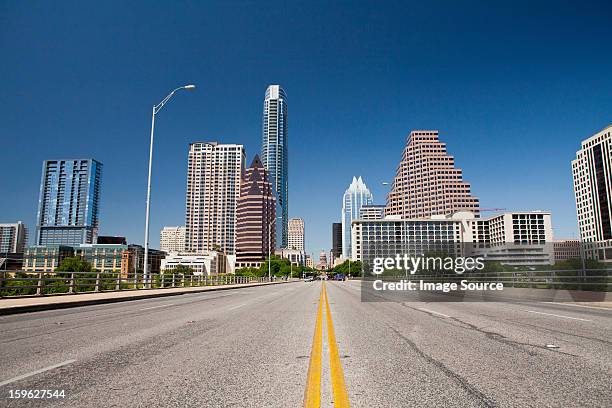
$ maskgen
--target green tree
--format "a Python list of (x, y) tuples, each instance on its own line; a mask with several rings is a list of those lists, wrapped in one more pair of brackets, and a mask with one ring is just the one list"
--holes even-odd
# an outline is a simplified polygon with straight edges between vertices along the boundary
[(193, 274), (193, 269), (184, 265), (180, 264), (173, 269), (168, 271), (168, 272), (175, 273), (175, 274), (189, 276)]
[(272, 255), (270, 258), (265, 260), (262, 264), (260, 268), (263, 276), (268, 276), (268, 265), (270, 262), (271, 271), (271, 275), (276, 276), (284, 276), (289, 275), (290, 268), (290, 261), (284, 258), (282, 258), (276, 255)]
[(58, 267), (56, 268), (56, 272), (92, 272), (91, 264), (85, 261), (79, 257), (65, 257), (62, 261)]
[(348, 276), (350, 271), (350, 276), (361, 276), (363, 267), (361, 261), (355, 261), (345, 260), (342, 264), (338, 265), (331, 270), (335, 273), (340, 273), (344, 274)]

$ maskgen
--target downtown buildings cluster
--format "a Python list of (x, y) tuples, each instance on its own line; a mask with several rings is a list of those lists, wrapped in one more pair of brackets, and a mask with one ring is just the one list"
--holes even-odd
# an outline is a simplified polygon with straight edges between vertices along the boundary
[(102, 272), (120, 272), (125, 275), (143, 271), (144, 260), (148, 258), (148, 270), (153, 273), (173, 269), (180, 265), (188, 266), (198, 274), (211, 275), (234, 272), (237, 268), (259, 267), (273, 252), (300, 265), (306, 264), (304, 222), (301, 218), (288, 219), (288, 109), (286, 92), (278, 85), (270, 85), (266, 90), (263, 107), (261, 153), (255, 155), (247, 168), (247, 157), (244, 145), (221, 143), (216, 141), (194, 142), (189, 144), (187, 169), (185, 226), (164, 227), (160, 234), (160, 250), (149, 250), (147, 258), (141, 245), (128, 244), (123, 236), (99, 236), (100, 210), (102, 199), (102, 163), (93, 159), (61, 160), (47, 160), (43, 163), (35, 238), (33, 246), (27, 246), (27, 230), (23, 224), (0, 224), (0, 248), (6, 247), (2, 259), (5, 269), (12, 260), (11, 269), (21, 269), (28, 272), (53, 272), (65, 257), (78, 256), (91, 263), (92, 267)]
[[(372, 194), (361, 177), (354, 177), (342, 199), (341, 223), (332, 223), (332, 248), (327, 266), (339, 265), (347, 260), (360, 261), (367, 265), (375, 258), (391, 257), (400, 254), (421, 255), (430, 251), (468, 251), (487, 256), (489, 260), (515, 266), (549, 265), (558, 261), (582, 257), (612, 263), (612, 234), (611, 230), (612, 166), (612, 125), (583, 142), (572, 165), (580, 239), (554, 240), (551, 213), (547, 211), (508, 211), (502, 208), (487, 209), (480, 207), (479, 199), (472, 194), (470, 183), (464, 182), (462, 170), (456, 166), (454, 157), (450, 155), (436, 130), (412, 131), (409, 136), (385, 205), (375, 205)], [(481, 214), (490, 211), (495, 215), (485, 216)]]

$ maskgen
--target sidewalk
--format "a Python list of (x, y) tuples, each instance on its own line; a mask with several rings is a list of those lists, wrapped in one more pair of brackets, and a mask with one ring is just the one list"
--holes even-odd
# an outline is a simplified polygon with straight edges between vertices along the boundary
[(70, 294), (60, 295), (51, 295), (36, 297), (6, 298), (0, 299), (0, 316), (12, 314), (83, 306), (126, 301), (159, 297), (173, 296), (191, 293), (236, 289), (248, 287), (271, 285), (293, 282), (296, 281), (275, 281), (277, 282), (252, 283), (214, 286), (169, 288), (165, 289), (147, 289), (116, 291), (108, 292)]

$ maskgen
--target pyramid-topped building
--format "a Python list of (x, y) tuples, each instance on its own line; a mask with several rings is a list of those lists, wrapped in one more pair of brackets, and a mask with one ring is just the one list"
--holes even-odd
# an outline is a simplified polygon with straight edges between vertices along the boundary
[(361, 206), (373, 204), (373, 196), (363, 181), (361, 176), (357, 177), (359, 178), (353, 177), (352, 181), (348, 188), (343, 195), (342, 215), (342, 249), (343, 257), (346, 259), (350, 258), (352, 249), (351, 228), (351, 222), (359, 217)]
[(276, 200), (267, 170), (264, 167), (258, 155), (256, 155), (251, 164), (244, 172), (242, 176), (239, 199), (237, 205), (236, 223), (237, 227), (236, 236), (236, 268), (251, 267), (259, 267), (263, 261), (267, 258), (269, 250), (275, 250), (275, 230), (274, 225), (270, 225), (276, 217)]
[(391, 189), (388, 195), (385, 215), (398, 215), (404, 218), (427, 218), (433, 215), (449, 215), (459, 211), (471, 211), (478, 217), (479, 211), (479, 199), (471, 194), (471, 187), (469, 183), (463, 181), (462, 169), (455, 167), (454, 157), (448, 154), (445, 143), (439, 141), (439, 134), (437, 130), (424, 130), (420, 131), (411, 131)]

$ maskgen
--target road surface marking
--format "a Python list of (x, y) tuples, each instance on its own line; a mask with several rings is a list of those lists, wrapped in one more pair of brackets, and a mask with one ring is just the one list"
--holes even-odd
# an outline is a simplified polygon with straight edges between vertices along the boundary
[(312, 347), (310, 357), (304, 400), (304, 408), (320, 408), (320, 403), (321, 372), (322, 368), (321, 362), (322, 358), (322, 315), (324, 295), (323, 288), (322, 288), (319, 300)]
[(63, 362), (44, 368), (12, 378), (2, 382), (0, 382), (0, 387), (20, 380), (21, 380), (38, 374), (73, 363), (77, 360), (71, 359), (73, 360), (67, 360)]
[(437, 315), (439, 315), (443, 317), (450, 318), (450, 316), (442, 313), (431, 310), (424, 308), (419, 308), (417, 309), (425, 312), (430, 313)]
[(170, 306), (175, 305), (173, 304), (163, 304), (165, 305), (161, 305), (150, 307), (139, 309), (139, 311), (151, 310), (154, 309)]
[(236, 306), (234, 306), (232, 307), (227, 310), (232, 310), (237, 309), (246, 305), (244, 303)]
[(532, 313), (540, 314), (545, 315), (568, 319), (584, 321), (591, 322), (592, 320), (585, 319), (567, 316), (554, 314), (547, 313), (534, 311), (529, 310), (525, 310), (525, 312)]
[(325, 298), (327, 328), (330, 358), (330, 364), (332, 385), (333, 397), (333, 403), (335, 408), (350, 408), (348, 393), (344, 379), (344, 374), (338, 351), (330, 308), (327, 295), (326, 293), (325, 284), (323, 284), (323, 294)]
[(582, 305), (570, 303), (556, 302), (544, 302), (544, 303), (560, 305), (567, 306), (579, 307), (592, 309), (605, 310), (609, 311), (612, 310), (612, 308), (593, 306)]

